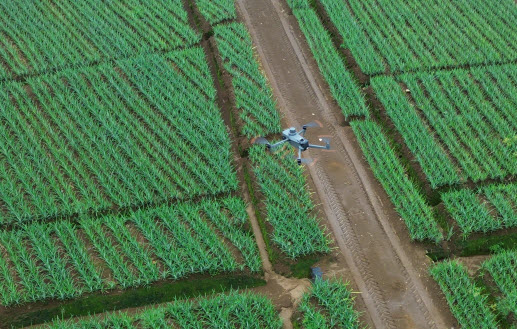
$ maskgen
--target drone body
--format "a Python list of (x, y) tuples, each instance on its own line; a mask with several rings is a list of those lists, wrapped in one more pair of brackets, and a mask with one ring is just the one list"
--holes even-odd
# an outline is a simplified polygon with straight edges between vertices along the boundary
[(326, 138), (320, 138), (320, 141), (323, 140), (325, 141), (326, 145), (318, 145), (310, 144), (307, 138), (305, 138), (305, 134), (308, 127), (320, 126), (320, 124), (314, 122), (304, 125), (300, 131), (298, 131), (293, 127), (283, 130), (282, 135), (282, 140), (274, 144), (270, 144), (265, 138), (261, 137), (257, 139), (255, 143), (260, 144), (265, 144), (269, 151), (273, 151), (279, 146), (287, 142), (292, 146), (298, 149), (298, 156), (297, 160), (298, 164), (305, 163), (309, 163), (308, 159), (302, 159), (301, 153), (309, 148), (314, 148), (330, 150), (330, 141)]

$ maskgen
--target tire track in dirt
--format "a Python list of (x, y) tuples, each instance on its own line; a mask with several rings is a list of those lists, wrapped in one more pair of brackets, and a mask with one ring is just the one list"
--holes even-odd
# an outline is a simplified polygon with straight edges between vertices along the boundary
[[(330, 211), (324, 211), (328, 214), (332, 214), (336, 218), (343, 236), (344, 243), (352, 255), (344, 254), (348, 265), (353, 267), (353, 271), (361, 273), (362, 282), (357, 282), (361, 290), (368, 292), (368, 297), (380, 316), (379, 319), (386, 328), (396, 328), (386, 304), (385, 299), (382, 292), (379, 288), (370, 271), (370, 267), (368, 261), (365, 257), (360, 247), (357, 237), (354, 232), (347, 215), (343, 207), (338, 198), (337, 194), (328, 177), (328, 176), (319, 163), (316, 163), (315, 170), (316, 174), (323, 186), (325, 194), (329, 200)], [(338, 244), (342, 244), (341, 239), (339, 239)], [(338, 231), (333, 226), (333, 231)], [(377, 327), (380, 324), (376, 323)]]
[(318, 74), (318, 70), (312, 70), (296, 38), (297, 32), (292, 28), (284, 8), (275, 0), (238, 0), (239, 10), (250, 30), (265, 70), (286, 120), (292, 124), (299, 124), (297, 117), (307, 121), (316, 118), (324, 122), (324, 129), (333, 137), (333, 147), (338, 151), (334, 153), (325, 153), (309, 170), (323, 203), (324, 208), (337, 241), (353, 273), (356, 284), (363, 292), (363, 299), (377, 328), (446, 328), (445, 321), (419, 277), (388, 219), (374, 185), (345, 131), (338, 123), (342, 120), (342, 116), (334, 114), (313, 74)]

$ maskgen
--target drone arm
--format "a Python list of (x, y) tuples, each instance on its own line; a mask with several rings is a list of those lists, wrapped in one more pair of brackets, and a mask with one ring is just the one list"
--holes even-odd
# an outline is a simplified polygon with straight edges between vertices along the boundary
[(302, 136), (304, 136), (307, 130), (307, 126), (303, 126), (302, 128), (303, 129), (299, 131), (298, 134)]
[(269, 146), (271, 147), (268, 148), (273, 149), (287, 142), (289, 140), (285, 139), (283, 140)]
[(317, 145), (309, 144), (309, 148), (324, 149), (329, 150), (330, 148), (330, 144), (322, 145)]

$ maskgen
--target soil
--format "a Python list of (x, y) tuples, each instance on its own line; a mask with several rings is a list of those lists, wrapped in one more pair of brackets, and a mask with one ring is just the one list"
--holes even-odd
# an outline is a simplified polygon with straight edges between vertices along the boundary
[(449, 328), (455, 325), (455, 321), (443, 300), (438, 287), (427, 273), (431, 261), (425, 256), (426, 246), (411, 242), (403, 222), (391, 207), (391, 203), (382, 188), (375, 180), (361, 156), (361, 152), (350, 127), (342, 127), (343, 116), (331, 97), (294, 18), (285, 4), (270, 0), (240, 0), (237, 5), (243, 21), (247, 24), (266, 74), (269, 79), (286, 124), (298, 125), (315, 120), (322, 121), (324, 128), (308, 132), (309, 139), (321, 134), (332, 136), (332, 152), (308, 151), (308, 156), (317, 160), (308, 169), (322, 203), (327, 219), (326, 225), (333, 231), (334, 237), (346, 262), (345, 266), (336, 270), (349, 271), (354, 285), (362, 292), (359, 299), (363, 302), (371, 319), (365, 323), (376, 328)]

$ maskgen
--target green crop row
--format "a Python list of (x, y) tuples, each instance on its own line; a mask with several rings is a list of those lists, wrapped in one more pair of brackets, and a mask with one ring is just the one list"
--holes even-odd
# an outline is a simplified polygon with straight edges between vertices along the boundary
[(162, 0), (147, 1), (143, 0), (113, 1), (94, 0), (80, 1), (59, 1), (55, 2), (41, 1), (22, 0), (0, 3), (0, 35), (0, 79), (26, 74), (39, 73), (51, 70), (88, 65), (100, 61), (159, 51), (170, 50), (180, 47), (188, 47), (200, 42), (200, 35), (191, 28), (181, 0), (166, 1)]
[(218, 49), (223, 61), (224, 66), (232, 78), (232, 83), (236, 106), (239, 111), (239, 115), (243, 122), (242, 133), (249, 137), (264, 136), (272, 133), (276, 133), (280, 132), (280, 117), (270, 88), (267, 79), (261, 71), (253, 52), (253, 47), (251, 38), (245, 26), (242, 23), (235, 22), (227, 24), (221, 24), (214, 27), (214, 34)]
[(428, 239), (437, 242), (441, 241), (443, 237), (434, 218), (432, 209), (427, 203), (424, 197), (419, 191), (414, 183), (408, 177), (405, 169), (398, 158), (382, 130), (376, 123), (367, 120), (365, 121), (352, 121), (351, 125), (361, 148), (374, 174), (384, 188), (398, 212), (407, 225), (411, 238), (415, 240), (423, 240)]
[[(241, 271), (248, 269), (253, 272), (261, 271), (261, 260), (253, 235), (246, 229), (248, 220), (244, 202), (232, 197), (216, 201), (206, 200), (195, 203), (184, 203), (130, 212), (124, 215), (105, 215), (98, 218), (81, 218), (78, 225), (65, 221), (43, 224), (32, 223), (19, 230), (0, 232), (0, 303), (5, 306), (53, 298), (61, 299), (72, 298), (88, 292), (110, 289), (117, 287), (124, 288), (148, 284), (161, 279), (179, 279), (194, 273), (211, 273)], [(238, 252), (243, 262), (238, 262), (234, 253), (227, 244), (229, 241)]]
[(3, 164), (0, 168), (0, 201), (4, 209), (0, 213), (0, 224), (16, 223), (81, 213), (93, 213), (116, 206), (121, 207), (224, 192), (237, 188), (237, 178), (231, 164), (230, 140), (215, 101), (216, 92), (201, 48), (160, 55), (150, 55), (116, 62), (116, 68), (109, 65), (73, 70), (28, 79), (26, 83), (11, 82), (0, 87), (0, 154)]
[(196, 4), (200, 12), (203, 16), (208, 22), (210, 24), (214, 26), (224, 21), (236, 19), (236, 12), (234, 0), (220, 0), (216, 1), (210, 0), (196, 0)]
[(346, 2), (341, 0), (320, 0), (324, 7), (327, 14), (343, 38), (344, 46), (349, 49), (363, 72), (370, 75), (376, 73), (380, 73), (385, 71), (383, 60), (376, 51), (374, 45), (360, 24), (358, 24), (352, 11), (348, 9)]
[(517, 227), (517, 184), (495, 184), (480, 188), (476, 191), (468, 189), (463, 189), (447, 192), (442, 194), (442, 199), (448, 211), (452, 214), (453, 218), (458, 224), (465, 238), (473, 232), (483, 232), (485, 233), (499, 229)]
[(504, 296), (500, 302), (500, 307), (498, 307), (505, 315), (511, 312), (515, 315), (517, 315), (517, 251), (505, 251), (493, 256), (488, 260), (484, 262), (482, 266), (488, 271), (499, 289), (504, 295)]
[(309, 292), (304, 295), (298, 309), (303, 313), (302, 328), (307, 329), (324, 329), (339, 328), (356, 329), (360, 328), (359, 313), (354, 310), (354, 299), (351, 294), (348, 284), (338, 280), (329, 280), (317, 279), (314, 283)]
[(371, 84), (377, 96), (384, 106), (388, 114), (403, 137), (407, 145), (421, 165), (424, 172), (430, 181), (432, 188), (436, 188), (444, 185), (458, 183), (460, 178), (452, 162), (448, 157), (444, 150), (435, 140), (432, 133), (423, 123), (414, 107), (410, 105), (405, 96), (403, 90), (393, 77), (376, 77), (371, 80)]
[(304, 34), (313, 55), (317, 62), (321, 73), (327, 82), (333, 96), (346, 118), (353, 116), (360, 116), (369, 117), (369, 112), (362, 94), (359, 87), (345, 66), (342, 59), (333, 44), (329, 34), (325, 29), (314, 10), (305, 5), (303, 1), (287, 1), (292, 7), (299, 24), (300, 28)]
[(487, 302), (487, 296), (483, 295), (480, 289), (469, 276), (466, 268), (457, 261), (445, 261), (431, 268), (431, 274), (438, 283), (445, 296), (453, 315), (454, 315), (463, 329), (494, 329), (498, 327), (495, 315), (492, 312)]
[(155, 308), (148, 308), (136, 313), (120, 312), (112, 313), (102, 319), (94, 317), (78, 321), (74, 320), (63, 321), (57, 320), (50, 324), (44, 326), (44, 328), (53, 329), (104, 328), (143, 328), (147, 329), (164, 328), (179, 328), (183, 329), (198, 328), (212, 329), (227, 328), (272, 329), (279, 329), (283, 327), (279, 316), (270, 300), (264, 296), (248, 293), (231, 292), (227, 295), (221, 295), (211, 298), (200, 298), (194, 301), (177, 301)]
[(517, 101), (517, 87), (513, 83), (517, 74), (514, 65), (506, 65), (464, 70), (442, 71), (431, 73), (408, 74), (400, 76), (401, 81), (406, 84), (416, 105), (449, 152), (450, 156), (456, 159), (463, 172), (464, 176), (477, 182), (489, 178), (503, 178), (509, 175), (517, 173), (517, 159), (513, 155), (517, 147), (505, 144), (505, 140), (517, 135), (517, 125), (515, 118), (515, 105)]
[(439, 0), (424, 1), (382, 0), (372, 1), (350, 0), (320, 0), (333, 23), (343, 37), (345, 45), (352, 53), (365, 74), (381, 73), (385, 71), (383, 62), (387, 63), (392, 72), (414, 71), (424, 68), (436, 68), (472, 64), (495, 63), (517, 60), (517, 34), (515, 29), (509, 22), (517, 21), (517, 8), (512, 0), (505, 0), (494, 2), (479, 0), (457, 0), (444, 2)]
[[(372, 85), (381, 102), (411, 151), (419, 162), (433, 188), (445, 185), (452, 185), (469, 178), (477, 182), (490, 178), (503, 178), (517, 173), (517, 146), (507, 142), (517, 135), (517, 125), (514, 114), (517, 101), (517, 87), (512, 83), (517, 77), (516, 65), (495, 66), (428, 73), (403, 74), (396, 79), (389, 77), (372, 78)], [(397, 79), (408, 87), (406, 93), (398, 84)]]
[(277, 246), (290, 257), (294, 258), (313, 253), (329, 251), (329, 241), (320, 227), (317, 219), (312, 213), (314, 206), (311, 200), (302, 166), (298, 166), (290, 149), (283, 148), (272, 154), (268, 152), (261, 146), (253, 146), (249, 151), (249, 156), (254, 168), (254, 172), (265, 200), (267, 215), (267, 219), (273, 228), (272, 239)]

